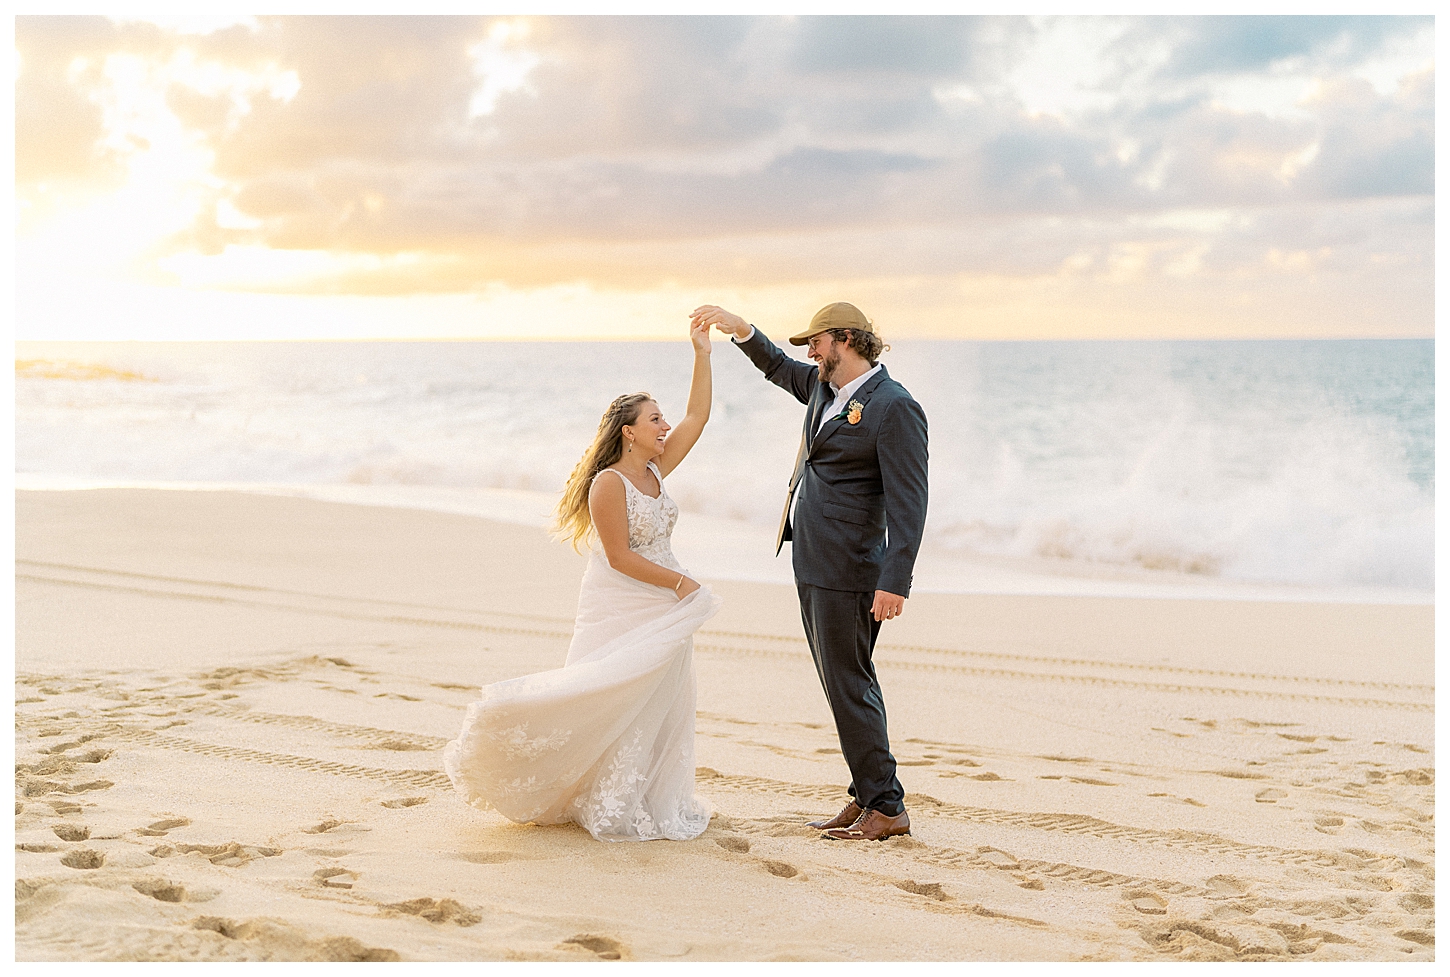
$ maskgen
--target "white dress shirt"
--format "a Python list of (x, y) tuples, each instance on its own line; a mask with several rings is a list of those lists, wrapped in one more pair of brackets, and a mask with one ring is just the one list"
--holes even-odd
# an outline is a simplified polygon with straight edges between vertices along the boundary
[[(832, 404), (823, 412), (817, 428), (817, 434), (827, 421), (838, 415), (845, 409), (854, 393), (872, 376), (882, 370), (879, 363), (843, 387), (830, 384), (832, 390), (836, 392), (836, 397)], [(750, 340), (755, 335), (755, 328), (752, 323), (749, 331), (745, 337), (741, 338), (732, 337), (732, 342), (739, 344)]]
[(825, 423), (845, 410), (852, 397), (861, 386), (871, 377), (882, 370), (879, 363), (854, 380), (839, 388), (834, 384), (830, 384), (831, 388), (836, 391), (837, 395), (834, 401), (823, 413), (817, 428), (817, 434)]

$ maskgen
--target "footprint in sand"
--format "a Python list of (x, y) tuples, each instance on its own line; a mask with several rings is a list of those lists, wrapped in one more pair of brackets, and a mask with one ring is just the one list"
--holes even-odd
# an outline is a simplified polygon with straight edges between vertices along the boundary
[(1429, 894), (1412, 893), (1401, 896), (1398, 901), (1400, 906), (1407, 911), (1416, 914), (1429, 914), (1433, 913), (1435, 902), (1434, 896)]
[(1206, 880), (1206, 886), (1216, 897), (1237, 897), (1247, 894), (1250, 889), (1249, 884), (1233, 876), (1227, 875), (1216, 875)]
[(472, 911), (450, 898), (438, 899), (424, 897), (398, 903), (386, 904), (381, 907), (387, 915), (401, 914), (415, 916), (433, 923), (453, 923), (461, 927), (473, 926), (480, 922), (482, 918), (477, 912)]
[(1396, 930), (1395, 937), (1427, 947), (1435, 947), (1435, 937), (1433, 932), (1428, 930), (1408, 929)]
[(162, 902), (175, 903), (181, 903), (186, 897), (186, 890), (182, 885), (159, 879), (148, 879), (132, 883), (132, 888), (142, 894)]
[(155, 837), (164, 836), (172, 829), (191, 825), (190, 819), (178, 817), (160, 820), (153, 823), (142, 829), (138, 829), (138, 834)]
[(355, 872), (339, 867), (333, 867), (316, 870), (313, 874), (313, 878), (325, 887), (345, 889), (353, 889), (353, 883), (358, 876)]
[(1244, 902), (1235, 901), (1221, 904), (1214, 907), (1205, 918), (1221, 922), (1235, 922), (1249, 919), (1257, 912), (1260, 907), (1252, 901)]
[(739, 853), (748, 853), (750, 850), (750, 842), (746, 839), (742, 837), (734, 835), (727, 835), (715, 839), (715, 843), (720, 847), (728, 851)]
[(23, 795), (27, 797), (39, 796), (51, 793), (59, 793), (74, 794), (97, 790), (105, 790), (115, 785), (111, 782), (103, 780), (91, 781), (78, 784), (68, 784), (37, 778), (24, 778)]
[(225, 938), (256, 943), (274, 958), (326, 962), (395, 962), (401, 959), (397, 951), (387, 948), (369, 947), (352, 937), (333, 937), (310, 940), (300, 931), (272, 919), (258, 919), (239, 922), (219, 917), (202, 916), (192, 923), (193, 929), (212, 931)]
[(560, 949), (569, 949), (575, 946), (594, 952), (600, 959), (621, 960), (627, 951), (627, 947), (620, 941), (610, 936), (584, 933), (573, 936), (562, 941), (560, 945)]
[(189, 844), (164, 844), (151, 849), (149, 854), (157, 858), (165, 858), (181, 855), (197, 854), (205, 858), (213, 865), (232, 868), (244, 866), (257, 857), (275, 857), (283, 854), (281, 849), (263, 846), (244, 846), (236, 842), (217, 845)]
[(396, 809), (407, 808), (427, 803), (428, 798), (424, 797), (408, 797), (382, 801), (381, 805), (387, 808)]
[(88, 849), (82, 849), (69, 852), (61, 857), (60, 862), (67, 867), (80, 870), (92, 870), (101, 868), (106, 858), (102, 853)]
[(1269, 788), (1255, 793), (1255, 800), (1259, 803), (1274, 803), (1288, 797), (1287, 792), (1274, 788)]
[(892, 883), (895, 887), (904, 891), (923, 896), (938, 901), (949, 901), (953, 898), (945, 893), (940, 883), (919, 883), (912, 880), (901, 880)]
[(787, 863), (773, 860), (763, 860), (763, 865), (770, 874), (776, 877), (790, 879), (798, 876), (799, 872), (795, 867)]
[(1019, 860), (1008, 853), (997, 849), (984, 848), (977, 851), (978, 857), (987, 862), (995, 868), (1006, 870), (1016, 870), (1020, 868)]
[(1135, 890), (1125, 893), (1125, 898), (1137, 912), (1150, 915), (1165, 915), (1167, 911), (1167, 900), (1154, 893), (1143, 891)]

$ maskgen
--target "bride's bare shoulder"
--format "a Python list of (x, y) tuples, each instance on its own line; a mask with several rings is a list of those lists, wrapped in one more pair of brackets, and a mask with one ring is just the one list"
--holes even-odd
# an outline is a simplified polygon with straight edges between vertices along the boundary
[[(590, 487), (589, 496), (591, 501), (597, 498), (607, 500), (616, 497), (622, 498), (625, 494), (624, 475), (616, 469), (608, 467), (599, 471), (594, 478)], [(604, 477), (609, 473), (617, 477)]]

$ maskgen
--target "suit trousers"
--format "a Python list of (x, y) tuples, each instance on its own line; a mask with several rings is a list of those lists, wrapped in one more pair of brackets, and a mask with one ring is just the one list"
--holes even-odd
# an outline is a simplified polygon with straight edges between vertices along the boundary
[(871, 657), (881, 625), (871, 614), (875, 594), (830, 590), (797, 582), (803, 624), (812, 655), (836, 725), (841, 749), (853, 779), (848, 791), (860, 806), (895, 817), (904, 810), (904, 790), (896, 776), (896, 762), (889, 749), (885, 706)]

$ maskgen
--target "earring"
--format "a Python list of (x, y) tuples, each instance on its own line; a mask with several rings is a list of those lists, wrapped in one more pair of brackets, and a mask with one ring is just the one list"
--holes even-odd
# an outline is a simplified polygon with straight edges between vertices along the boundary
[(629, 439), (629, 444), (627, 448), (627, 452), (632, 452), (633, 438)]

